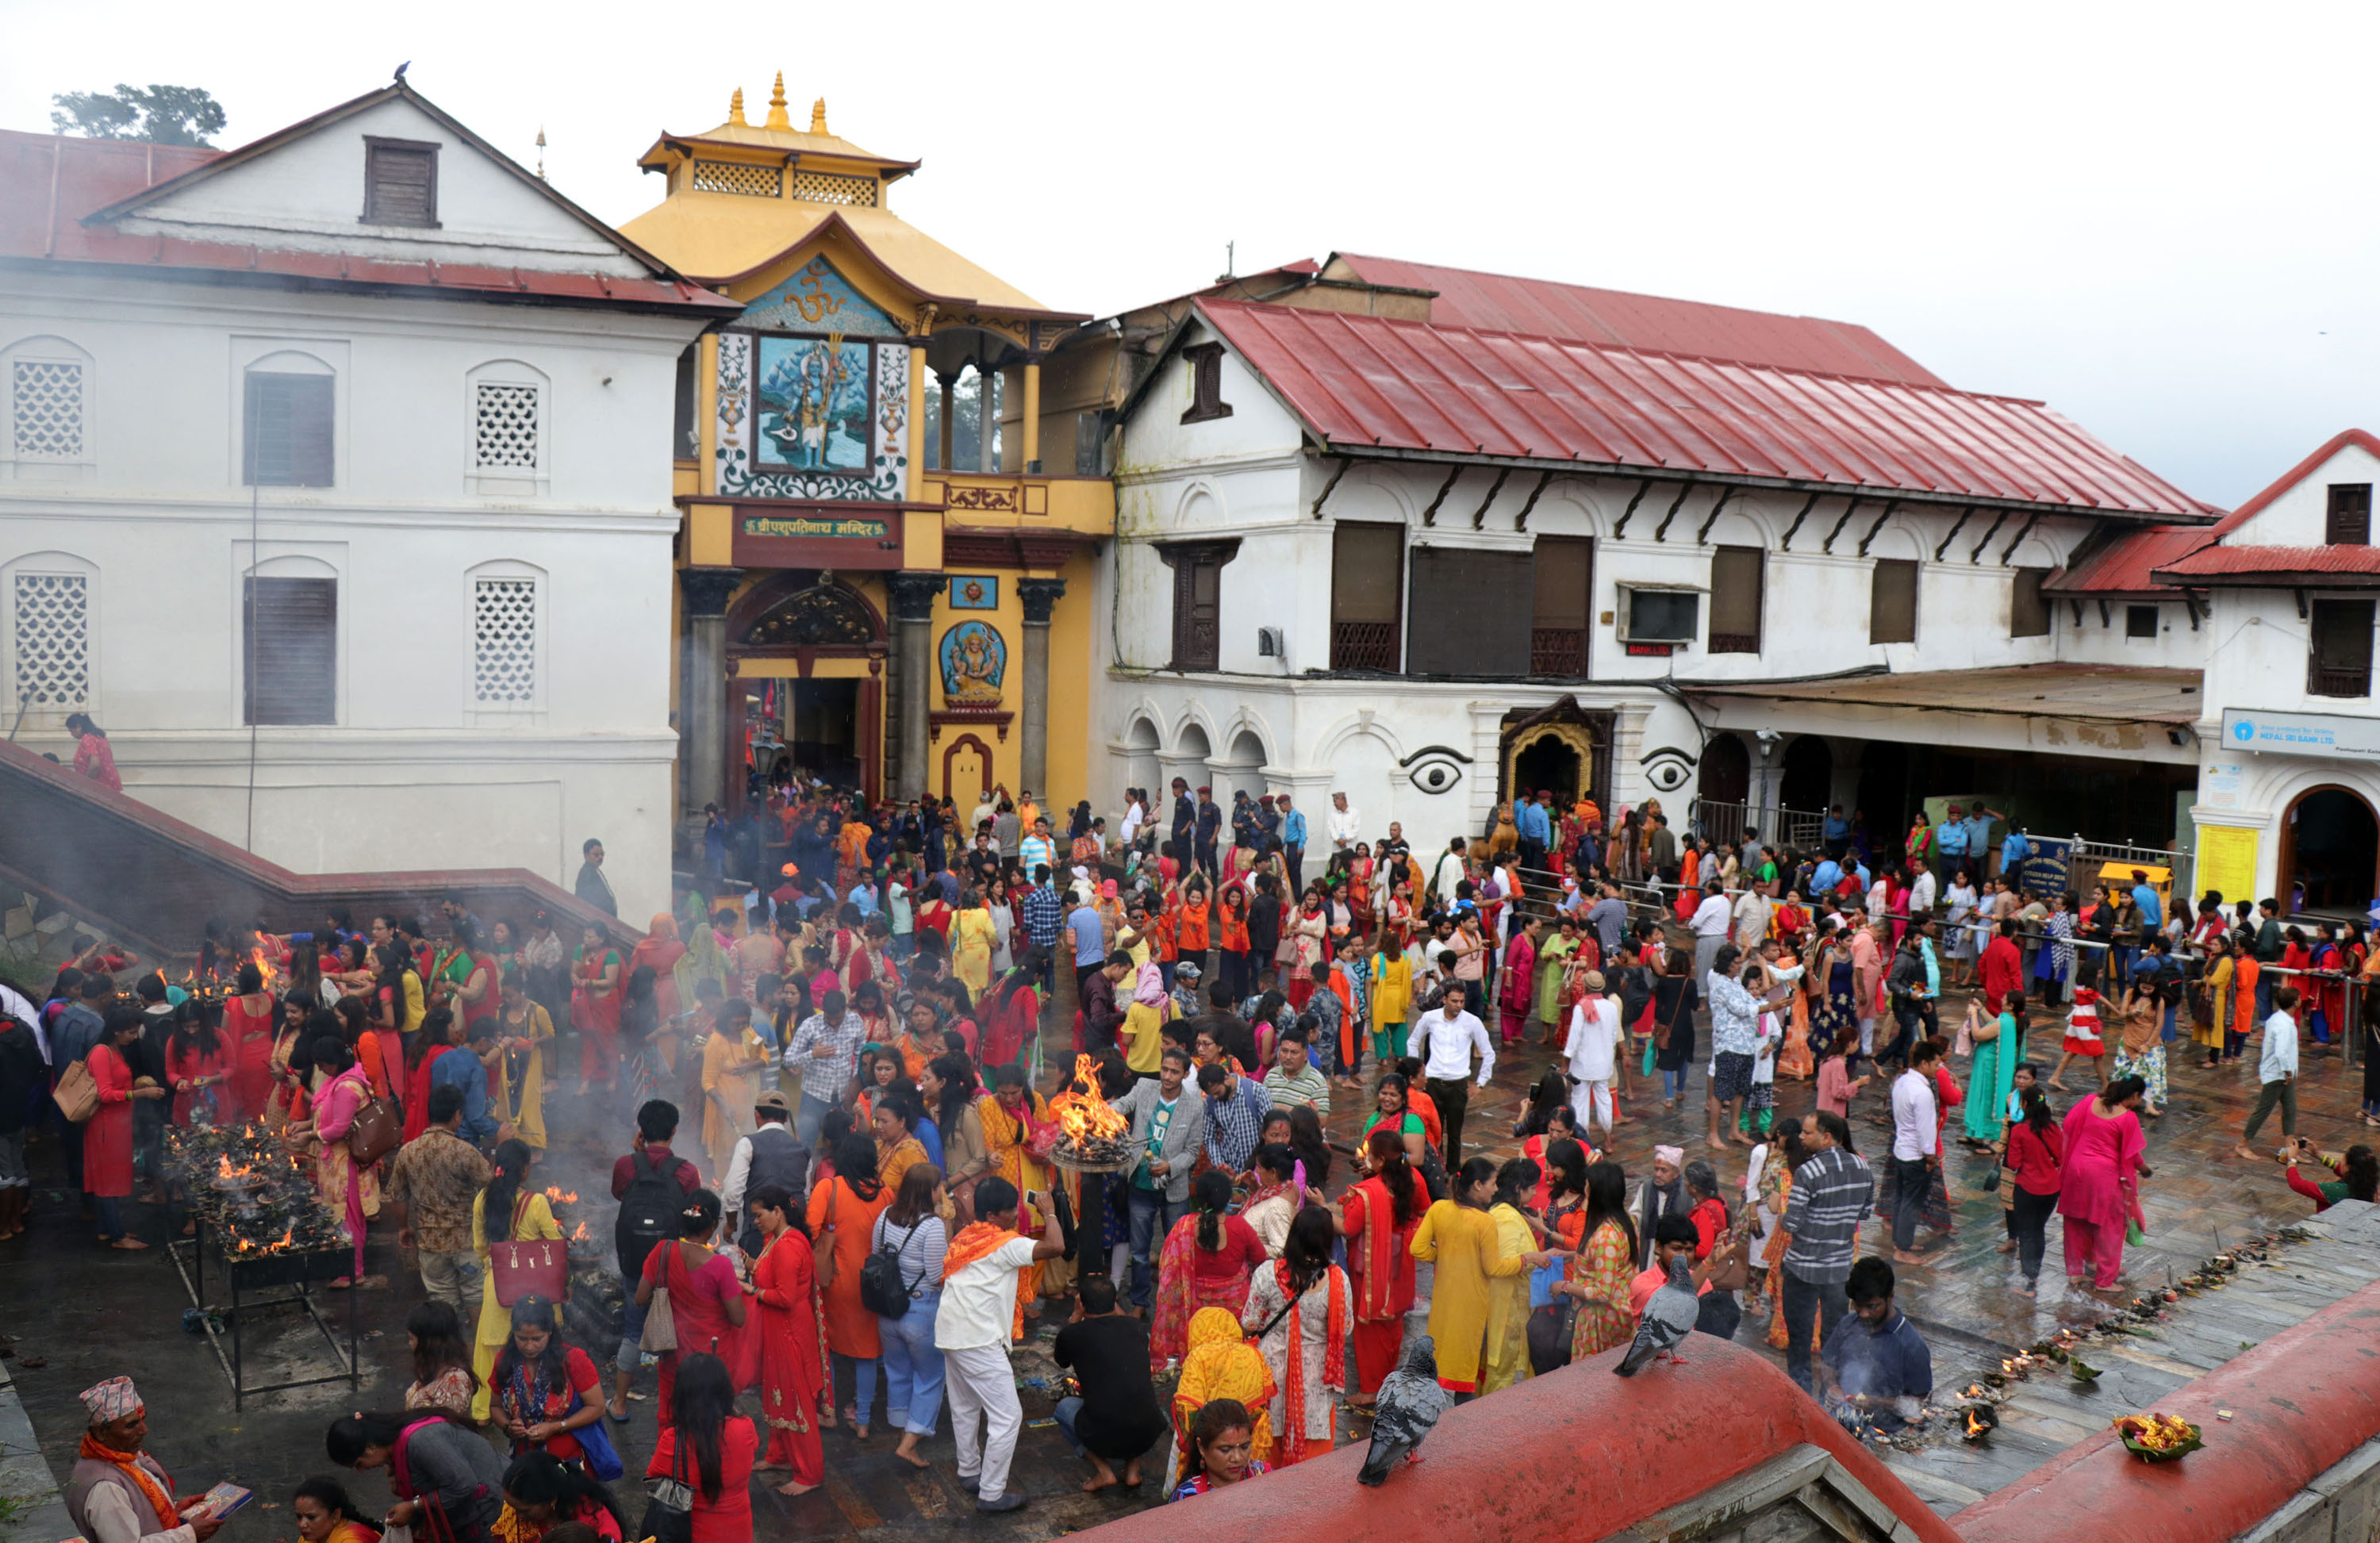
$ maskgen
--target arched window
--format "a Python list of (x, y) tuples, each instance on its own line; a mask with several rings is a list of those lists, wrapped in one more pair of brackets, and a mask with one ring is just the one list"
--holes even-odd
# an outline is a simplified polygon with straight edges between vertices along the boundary
[(285, 350), (259, 358), (244, 370), (243, 482), (251, 486), (330, 487), (335, 485), (336, 373), (329, 364), (310, 353)]
[(67, 481), (86, 480), (94, 470), (91, 411), (93, 380), (91, 355), (64, 338), (45, 335), (20, 339), (0, 351), (0, 391), (6, 394), (7, 426), (5, 439), (0, 439), (0, 464), (12, 480)]
[(548, 418), (551, 395), (550, 382), (545, 373), (520, 360), (505, 359), (486, 362), (468, 371), (466, 383), (468, 468), (475, 492), (489, 493), (536, 493), (546, 485), (550, 475)]
[(502, 560), (484, 563), (468, 570), (472, 625), (472, 666), (466, 710), (476, 721), (492, 717), (508, 719), (542, 711), (544, 703), (545, 573), (527, 563)]
[(58, 729), (69, 712), (91, 710), (97, 699), (96, 630), (99, 570), (94, 564), (65, 553), (42, 552), (15, 559), (0, 569), (0, 638), (6, 642), (6, 716), (10, 728)]
[(298, 553), (265, 557), (242, 576), (241, 647), (243, 723), (261, 725), (329, 725), (339, 722), (339, 577), (336, 568), (319, 558)]

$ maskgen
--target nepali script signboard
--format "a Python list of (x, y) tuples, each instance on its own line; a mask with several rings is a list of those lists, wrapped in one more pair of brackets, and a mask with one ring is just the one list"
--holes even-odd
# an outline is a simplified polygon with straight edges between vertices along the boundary
[(2274, 753), (2380, 762), (2380, 719), (2302, 712), (2267, 712), (2247, 709), (2226, 709), (2223, 714), (2223, 743), (2228, 749), (2238, 752)]
[(765, 507), (738, 504), (733, 540), (734, 563), (742, 567), (814, 567), (854, 570), (893, 570), (903, 566), (902, 512), (871, 510), (864, 514), (800, 507)]

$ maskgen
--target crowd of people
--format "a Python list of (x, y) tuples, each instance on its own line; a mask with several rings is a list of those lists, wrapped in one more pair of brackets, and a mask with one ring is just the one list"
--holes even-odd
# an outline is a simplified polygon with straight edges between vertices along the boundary
[[(1435, 853), (1365, 830), (1342, 794), (1313, 826), (1285, 795), (1217, 802), (1177, 779), (1170, 812), (1135, 789), (1114, 835), (1082, 805), (1054, 823), (1030, 798), (892, 808), (788, 784), (743, 826), (714, 820), (698, 881), (640, 932), (475, 916), (454, 897), (432, 917), (336, 913), (296, 934), (214, 926), (187, 982), (88, 955), (0, 1038), (0, 1119), (63, 1105), (71, 1067), (95, 1096), (60, 1149), (103, 1242), (140, 1248), (125, 1203), (140, 1189), (169, 1231), (194, 1225), (159, 1160), (168, 1124), (261, 1123), (300, 1154), (356, 1246), (342, 1289), (364, 1284), (368, 1231), (391, 1231), (419, 1280), (405, 1407), (340, 1419), (325, 1437), (332, 1462), (388, 1470), (401, 1524), (432, 1512), (456, 1543), (639, 1537), (607, 1486), (624, 1476), (613, 1438), (653, 1372), (650, 1505), (698, 1543), (749, 1537), (751, 1483), (796, 1496), (825, 1482), (823, 1431), (841, 1426), (921, 1468), (947, 1403), (958, 1478), (988, 1513), (1026, 1504), (1010, 1469), (1023, 1423), (1011, 1348), (1061, 1316), (1050, 1353), (1074, 1379), (1054, 1417), (1096, 1489), (1144, 1482), (1185, 1498), (1323, 1456), (1366, 1417), (1425, 1302), (1439, 1380), (1460, 1403), (1625, 1344), (1677, 1258), (1701, 1293), (1699, 1329), (1784, 1350), (1790, 1375), (1851, 1426), (1889, 1430), (1919, 1416), (1933, 1377), (1924, 1339), (1895, 1305), (1896, 1271), (1952, 1226), (1945, 1145), (1990, 1153), (2022, 1293), (2033, 1294), (2056, 1214), (2071, 1285), (2112, 1292), (2149, 1168), (2142, 1123), (2165, 1104), (2167, 1049), (2186, 1038), (2217, 1066), (2258, 1039), (2263, 1092), (2241, 1151), (2277, 1110), (2289, 1185), (2322, 1204), (2371, 1197), (2380, 1162), (2356, 1146), (2312, 1181), (2293, 1090), (2302, 1025), (2317, 1046), (2357, 1031), (2330, 980), (2380, 961), (2205, 899), (2192, 925), (2153, 886), (2026, 899), (1958, 811), (1887, 860), (1835, 819), (1815, 850), (1674, 834), (1657, 801), (1619, 814), (1524, 798)], [(569, 1279), (529, 1278), (513, 1244), (563, 1240), (565, 1221), (532, 1175), (566, 1120), (574, 1139), (616, 1131), (611, 1253), (625, 1291), (616, 1337), (570, 1343)], [(1610, 1151), (1620, 1124), (1674, 1116), (1700, 1063), (1704, 1156), (1664, 1143), (1633, 1180)], [(1544, 1061), (1518, 1124), (1481, 1141), (1472, 1103), (1503, 1055)], [(360, 1543), (372, 1530), (334, 1479), (298, 1493), (309, 1540)], [(0, 1135), (0, 1239), (24, 1228), (23, 1120)], [(346, 1135), (382, 1100), (402, 1111), (403, 1144), (360, 1162)], [(1060, 1160), (1095, 1112), (1122, 1159)], [(1890, 1133), (1871, 1162), (1851, 1120), (1862, 1095)], [(93, 1442), (107, 1446), (125, 1414), (116, 1394), (93, 1406)], [(1779, 1085), (1808, 1084), (1808, 1113), (1780, 1112)], [(2091, 1083), (2061, 1116), (2048, 1101), (2070, 1075)], [(1964, 986), (1964, 1021), (1946, 1035), (1944, 1003)]]

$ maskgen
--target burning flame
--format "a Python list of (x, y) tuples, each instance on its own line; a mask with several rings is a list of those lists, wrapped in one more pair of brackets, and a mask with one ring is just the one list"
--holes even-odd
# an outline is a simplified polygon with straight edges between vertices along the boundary
[(579, 1199), (576, 1191), (565, 1192), (557, 1185), (550, 1185), (543, 1192), (551, 1203), (574, 1204)]
[(1965, 1412), (1964, 1419), (1968, 1440), (1977, 1440), (1993, 1428), (1983, 1420), (1974, 1410), (1971, 1409)]
[(2006, 1375), (2013, 1376), (2017, 1370), (2017, 1363), (2013, 1360), (2004, 1358), (2000, 1364), (2002, 1371)]
[(259, 967), (265, 991), (272, 992), (275, 990), (280, 973), (261, 949), (251, 950), (250, 959)]
[(1096, 1091), (1099, 1086), (1097, 1063), (1089, 1055), (1078, 1053), (1069, 1093), (1058, 1113), (1065, 1141), (1078, 1147), (1095, 1140), (1121, 1140), (1130, 1128), (1128, 1120), (1114, 1112)]
[(592, 1235), (584, 1222), (579, 1222), (570, 1236), (570, 1241), (574, 1243), (589, 1241)]
[(254, 1172), (252, 1165), (246, 1163), (235, 1169), (229, 1162), (228, 1155), (219, 1157), (219, 1178), (229, 1180), (244, 1178), (252, 1176)]

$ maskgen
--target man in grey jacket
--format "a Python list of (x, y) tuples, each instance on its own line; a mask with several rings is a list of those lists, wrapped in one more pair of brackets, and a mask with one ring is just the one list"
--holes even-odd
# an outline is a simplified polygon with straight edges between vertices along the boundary
[(1206, 1141), (1205, 1100), (1185, 1085), (1192, 1061), (1188, 1051), (1171, 1043), (1163, 1050), (1157, 1081), (1142, 1080), (1110, 1108), (1131, 1120), (1129, 1142), (1142, 1156), (1125, 1183), (1130, 1222), (1129, 1251), (1132, 1268), (1131, 1301), (1143, 1310), (1150, 1306), (1155, 1282), (1151, 1257), (1185, 1211), (1192, 1168)]

